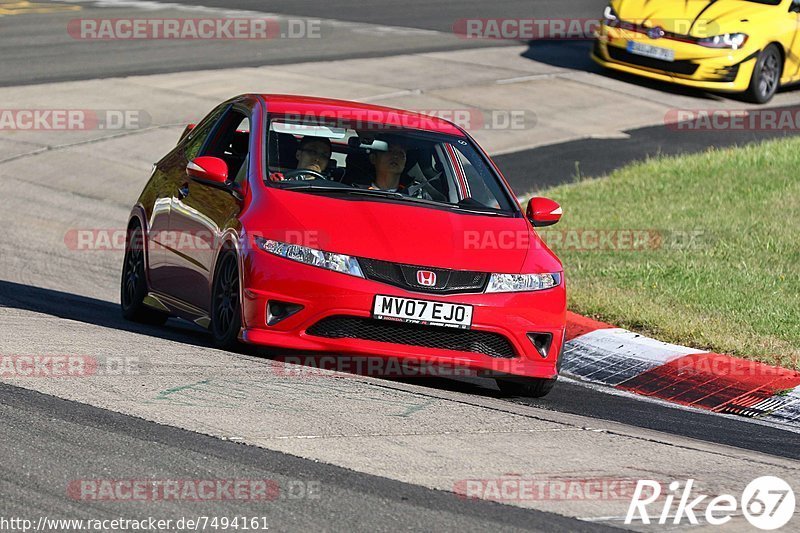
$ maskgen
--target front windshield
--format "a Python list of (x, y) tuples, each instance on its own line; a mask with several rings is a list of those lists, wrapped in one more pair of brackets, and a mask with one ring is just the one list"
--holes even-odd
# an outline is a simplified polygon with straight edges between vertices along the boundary
[(443, 134), (365, 124), (353, 128), (342, 124), (324, 125), (277, 117), (271, 120), (267, 138), (269, 168), (268, 183), (275, 186), (320, 194), (357, 195), (361, 198), (372, 196), (375, 200), (388, 199), (459, 209), (515, 214), (517, 210), (497, 176), (467, 139)]

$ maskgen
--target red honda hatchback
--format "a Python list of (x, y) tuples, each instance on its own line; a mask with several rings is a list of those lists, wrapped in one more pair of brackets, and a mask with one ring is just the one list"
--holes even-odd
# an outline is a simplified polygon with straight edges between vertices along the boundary
[(187, 127), (177, 146), (158, 162), (131, 215), (121, 285), (121, 305), (126, 319), (162, 324), (170, 315), (185, 318), (209, 329), (217, 347), (232, 347), (238, 342), (345, 356), (374, 356), (441, 366), (456, 365), (495, 379), (507, 393), (542, 396), (548, 393), (557, 379), (565, 332), (566, 295), (562, 264), (532, 229), (553, 224), (561, 218), (561, 207), (546, 198), (533, 198), (524, 215), (514, 195), (492, 161), (463, 129), (445, 120), (410, 112), (352, 102), (284, 95), (243, 95), (221, 104), (198, 124)]

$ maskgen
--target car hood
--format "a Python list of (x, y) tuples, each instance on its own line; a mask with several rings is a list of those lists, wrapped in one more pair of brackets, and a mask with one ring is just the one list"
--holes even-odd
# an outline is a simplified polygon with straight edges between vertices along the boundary
[(260, 203), (263, 207), (243, 219), (249, 231), (261, 234), (266, 238), (299, 244), (327, 251), (399, 263), (450, 269), (508, 273), (531, 272), (558, 272), (562, 270), (560, 262), (531, 229), (525, 219), (465, 214), (445, 209), (423, 207), (387, 201), (353, 197), (345, 199), (301, 192), (271, 189)]
[(641, 23), (651, 27), (659, 26), (669, 32), (697, 37), (706, 37), (745, 30), (748, 21), (768, 13), (777, 7), (750, 1), (737, 0), (619, 0), (613, 3), (620, 18), (625, 21)]

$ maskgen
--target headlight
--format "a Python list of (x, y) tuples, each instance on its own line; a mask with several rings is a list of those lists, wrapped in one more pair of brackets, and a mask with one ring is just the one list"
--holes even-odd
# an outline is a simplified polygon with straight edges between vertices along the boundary
[(732, 49), (736, 50), (742, 47), (746, 42), (748, 38), (748, 35), (741, 33), (734, 33), (732, 34), (726, 34), (700, 39), (696, 43), (700, 45), (711, 48)]
[(619, 21), (619, 17), (614, 8), (610, 5), (605, 8), (603, 18), (605, 23), (609, 25), (613, 25)]
[(485, 293), (514, 292), (537, 291), (555, 287), (559, 285), (561, 281), (561, 274), (492, 274), (486, 289)]
[(351, 256), (318, 250), (308, 247), (271, 240), (256, 236), (255, 241), (257, 246), (266, 252), (298, 262), (347, 274), (363, 278), (364, 276), (357, 259)]

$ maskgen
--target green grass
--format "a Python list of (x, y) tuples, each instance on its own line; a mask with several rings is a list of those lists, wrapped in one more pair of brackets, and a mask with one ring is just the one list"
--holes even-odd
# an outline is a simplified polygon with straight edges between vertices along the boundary
[[(667, 341), (800, 370), (800, 139), (794, 138), (732, 149), (716, 150), (689, 156), (656, 159), (625, 167), (604, 178), (577, 182), (540, 192), (561, 203), (565, 213), (560, 224), (542, 232), (549, 243), (560, 234), (570, 246), (552, 245), (565, 264), (571, 310)], [(578, 250), (569, 239), (571, 230), (653, 230), (664, 237), (648, 246), (625, 250)], [(681, 246), (681, 235), (695, 233), (694, 245)]]

